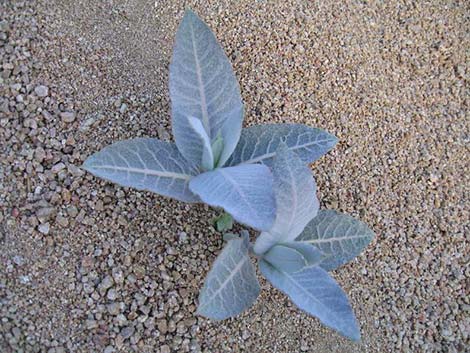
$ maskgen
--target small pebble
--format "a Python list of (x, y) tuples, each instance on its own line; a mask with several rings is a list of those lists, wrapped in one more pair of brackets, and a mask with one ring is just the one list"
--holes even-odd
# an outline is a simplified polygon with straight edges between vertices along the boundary
[(104, 353), (113, 353), (115, 352), (115, 348), (112, 346), (107, 346), (106, 348), (105, 346)]
[(109, 313), (114, 316), (118, 315), (120, 312), (120, 304), (116, 302), (114, 303), (108, 304), (107, 308)]
[(38, 231), (43, 234), (45, 235), (49, 234), (50, 230), (50, 225), (47, 221), (46, 223), (40, 224), (38, 227)]
[(56, 213), (56, 209), (53, 207), (43, 207), (45, 208), (41, 208), (36, 211), (36, 216), (41, 219), (47, 219), (49, 218)]
[(98, 327), (98, 323), (94, 320), (86, 320), (85, 325), (85, 327), (89, 330), (91, 330)]
[(120, 335), (125, 339), (127, 339), (131, 337), (134, 333), (135, 332), (135, 328), (131, 326), (126, 326), (128, 327), (124, 327), (120, 332)]
[(160, 353), (171, 353), (171, 350), (169, 346), (168, 345), (164, 345), (160, 347)]
[(116, 299), (118, 295), (117, 296), (117, 291), (114, 289), (110, 289), (107, 293), (107, 298), (112, 301)]
[(74, 121), (76, 117), (74, 112), (64, 112), (60, 113), (61, 120), (67, 123), (70, 123)]
[(165, 335), (168, 331), (168, 326), (166, 321), (164, 320), (160, 321), (159, 321), (157, 325), (159, 332), (163, 335)]
[(121, 284), (124, 282), (124, 276), (123, 271), (119, 268), (116, 267), (112, 269), (112, 274), (113, 278), (116, 283)]
[(106, 290), (112, 287), (114, 283), (113, 278), (110, 276), (108, 275), (101, 281), (100, 286), (102, 289)]
[(186, 242), (188, 237), (186, 232), (180, 232), (179, 235), (179, 241), (182, 242)]
[(35, 90), (34, 90), (37, 96), (40, 97), (44, 97), (48, 96), (49, 88), (43, 85), (38, 85), (40, 86), (36, 86)]
[(13, 261), (17, 266), (21, 266), (25, 263), (25, 259), (22, 256), (18, 255), (16, 255), (13, 257)]
[(67, 218), (60, 215), (59, 214), (56, 218), (56, 221), (60, 226), (65, 228), (66, 227), (69, 225), (69, 222)]
[(62, 163), (59, 163), (55, 165), (51, 168), (51, 171), (55, 174), (59, 173), (62, 170), (66, 168), (65, 164), (61, 162)]
[(21, 283), (23, 284), (27, 284), (31, 282), (31, 277), (28, 275), (20, 275), (19, 278)]

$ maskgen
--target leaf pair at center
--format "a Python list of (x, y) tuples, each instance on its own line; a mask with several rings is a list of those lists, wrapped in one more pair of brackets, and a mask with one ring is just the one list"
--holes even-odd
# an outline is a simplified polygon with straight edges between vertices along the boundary
[(172, 105), (172, 127), (178, 149), (186, 159), (197, 163), (207, 170), (224, 165), (235, 149), (239, 139), (243, 120), (243, 106), (239, 86), (229, 61), (209, 27), (192, 12), (187, 11), (177, 31), (172, 60), (170, 66), (170, 94)]
[(220, 133), (212, 143), (200, 120), (193, 117), (188, 117), (188, 125), (189, 127), (186, 132), (190, 137), (186, 140), (185, 144), (192, 144), (196, 154), (195, 160), (199, 160), (201, 168), (205, 171), (213, 170), (214, 168), (218, 167), (219, 162), (225, 163), (221, 158), (224, 146), (222, 135)]
[[(210, 29), (193, 12), (187, 12), (177, 32), (172, 61), (170, 67), (170, 94), (172, 105), (172, 127), (177, 147), (184, 158), (196, 164), (202, 172), (189, 181), (189, 189), (204, 202), (213, 206), (221, 207), (229, 213), (238, 221), (258, 229), (268, 229), (274, 220), (275, 204), (272, 188), (272, 175), (266, 166), (248, 164), (223, 168), (237, 146), (242, 128), (243, 114), (243, 106), (239, 86), (229, 61)], [(267, 182), (260, 183), (261, 179)]]

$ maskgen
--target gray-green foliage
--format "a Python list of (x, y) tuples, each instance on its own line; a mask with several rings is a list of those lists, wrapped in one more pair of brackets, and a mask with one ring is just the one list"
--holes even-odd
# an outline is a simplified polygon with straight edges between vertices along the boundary
[(204, 202), (212, 206), (221, 207), (239, 222), (262, 231), (270, 229), (274, 219), (276, 208), (272, 185), (273, 178), (268, 167), (280, 143), (284, 140), (287, 148), (299, 154), (304, 162), (312, 162), (331, 149), (337, 141), (335, 137), (322, 130), (296, 124), (288, 124), (257, 126), (242, 130), (243, 106), (239, 86), (229, 61), (210, 29), (191, 11), (187, 11), (177, 31), (170, 69), (170, 90), (172, 127), (175, 143), (163, 142), (153, 138), (128, 140), (115, 143), (88, 158), (82, 167), (95, 175), (122, 185), (150, 191), (185, 202)]
[(332, 270), (352, 259), (371, 241), (373, 234), (363, 223), (334, 211), (320, 210), (316, 194), (316, 185), (307, 164), (315, 161), (330, 150), (337, 142), (337, 138), (322, 130), (298, 124), (271, 124), (242, 128), (244, 109), (239, 86), (229, 61), (210, 29), (192, 11), (187, 11), (177, 31), (170, 71), (171, 120), (175, 143), (164, 142), (154, 138), (138, 138), (114, 143), (89, 157), (82, 166), (94, 175), (121, 185), (151, 192), (191, 203), (204, 202), (212, 206), (223, 208), (227, 214), (217, 220), (216, 225), (221, 232), (232, 227), (232, 218), (261, 232), (254, 244), (250, 243), (248, 233), (243, 232), (241, 237), (232, 233), (225, 234), (226, 245), (209, 272), (199, 298), (198, 314), (217, 320), (235, 316), (254, 303), (260, 290), (250, 255), (257, 256), (261, 273), (276, 287), (290, 297), (297, 306), (351, 339), (360, 339), (359, 328), (345, 294), (326, 270)]
[[(330, 210), (318, 210), (314, 181), (301, 159), (292, 151), (281, 146), (273, 162), (274, 188), (278, 213), (271, 229), (260, 234), (253, 247), (253, 254), (257, 256), (261, 272), (272, 285), (286, 294), (299, 308), (316, 317), (324, 324), (336, 330), (343, 335), (353, 340), (360, 340), (360, 331), (351, 306), (345, 293), (331, 276), (327, 272), (348, 261), (360, 253), (371, 240), (374, 234), (361, 222), (349, 216)], [(215, 291), (208, 278), (199, 299), (206, 304), (208, 294)], [(244, 304), (236, 306), (245, 309), (253, 302), (254, 292), (249, 295), (245, 291), (242, 296), (249, 298)], [(225, 310), (218, 302), (212, 301), (213, 310), (220, 317)], [(219, 298), (221, 304), (231, 300), (234, 294), (230, 293), (229, 298)], [(216, 261), (218, 267), (224, 266), (221, 254)], [(246, 281), (253, 281), (251, 271)], [(199, 312), (212, 319), (211, 314)], [(234, 239), (232, 233), (227, 239)], [(233, 316), (233, 310), (226, 317)], [(240, 289), (234, 286), (233, 291)]]
[(217, 320), (221, 320), (238, 314), (254, 303), (259, 294), (260, 288), (256, 275), (255, 269), (249, 257), (249, 241), (247, 233), (242, 233), (242, 237), (229, 239), (223, 250), (214, 263), (212, 268), (206, 278), (204, 286), (201, 291), (199, 299), (198, 314)]
[(348, 215), (342, 214), (334, 210), (320, 210), (317, 215), (305, 228), (296, 240), (300, 243), (305, 243), (313, 245), (322, 251), (325, 257), (321, 263), (321, 267), (328, 271), (333, 270), (353, 259), (368, 245), (374, 236), (374, 234), (365, 223), (359, 221)]
[(282, 268), (284, 271), (289, 273), (296, 272), (302, 269), (302, 268), (320, 264), (324, 256), (322, 252), (317, 248), (307, 243), (299, 242), (289, 242), (285, 243), (280, 243), (273, 246), (263, 255), (263, 259), (277, 268)]
[(360, 340), (360, 331), (347, 297), (345, 293), (331, 276), (319, 266), (304, 267), (297, 271), (293, 272), (286, 271), (280, 267), (276, 267), (267, 261), (261, 259), (260, 264), (260, 271), (271, 283), (275, 287), (285, 293), (299, 308), (316, 317), (324, 324), (336, 330), (343, 335), (353, 340)]
[(283, 143), (280, 147), (281, 152), (274, 160), (273, 164), (274, 192), (277, 211), (275, 221), (270, 229), (262, 232), (255, 244), (254, 251), (262, 255), (275, 244), (292, 241), (299, 235), (311, 219), (315, 217), (319, 207), (319, 203), (316, 194), (316, 185), (310, 170), (293, 151), (288, 149)]

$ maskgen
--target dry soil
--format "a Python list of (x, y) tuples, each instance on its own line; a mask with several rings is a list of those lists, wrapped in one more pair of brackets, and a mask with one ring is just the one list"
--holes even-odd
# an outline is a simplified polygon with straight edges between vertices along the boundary
[[(466, 352), (469, 346), (470, 323), (469, 210), (469, 59), (470, 45), (469, 6), (467, 1), (342, 1), (248, 0), (232, 1), (64, 0), (18, 1), (0, 0), (0, 351), (5, 352), (251, 352)], [(145, 135), (171, 140), (168, 89), (168, 70), (174, 33), (186, 7), (194, 9), (214, 30), (233, 64), (246, 106), (246, 125), (270, 122), (298, 122), (325, 129), (339, 137), (338, 147), (311, 167), (319, 186), (322, 207), (337, 209), (362, 219), (376, 232), (376, 239), (358, 259), (333, 273), (350, 297), (361, 326), (363, 342), (353, 344), (296, 309), (285, 296), (263, 281), (263, 291), (255, 306), (236, 319), (215, 323), (194, 315), (198, 292), (209, 267), (222, 247), (221, 236), (209, 224), (215, 212), (201, 205), (188, 205), (143, 192), (119, 187), (95, 178), (78, 168), (87, 156), (113, 141)]]

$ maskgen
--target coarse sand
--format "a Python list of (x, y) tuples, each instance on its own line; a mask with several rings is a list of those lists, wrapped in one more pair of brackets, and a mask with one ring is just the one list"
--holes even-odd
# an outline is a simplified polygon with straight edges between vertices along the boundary
[[(215, 352), (316, 352), (468, 352), (470, 341), (469, 156), (470, 128), (469, 105), (470, 7), (467, 1), (379, 1), (211, 0), (207, 1), (91, 0), (0, 0), (0, 352)], [(339, 137), (337, 148), (311, 166), (318, 184), (322, 207), (337, 209), (364, 220), (376, 233), (376, 238), (360, 257), (333, 273), (348, 294), (361, 326), (362, 343), (351, 343), (294, 307), (286, 297), (262, 280), (262, 294), (252, 308), (235, 319), (215, 323), (194, 315), (198, 292), (211, 263), (224, 245), (209, 221), (217, 213), (204, 205), (189, 205), (104, 182), (78, 169), (87, 156), (113, 141), (146, 135), (171, 140), (168, 87), (168, 71), (174, 34), (186, 8), (192, 8), (211, 26), (232, 62), (246, 103), (246, 124), (293, 122), (323, 128)]]

